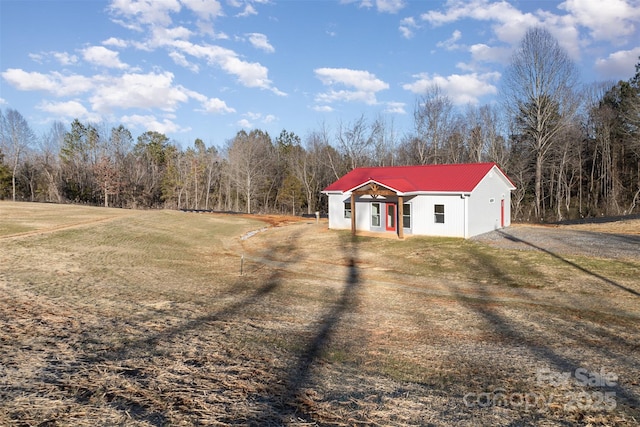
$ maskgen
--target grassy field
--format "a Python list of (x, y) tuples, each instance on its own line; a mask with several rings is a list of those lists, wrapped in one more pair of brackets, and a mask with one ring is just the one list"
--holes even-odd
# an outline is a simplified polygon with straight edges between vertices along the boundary
[(506, 249), (475, 241), (439, 238), (381, 239), (328, 230), (313, 220), (186, 213), (171, 211), (138, 211), (59, 205), (0, 202), (0, 425), (16, 426), (311, 425), (487, 425), (637, 425), (640, 421), (640, 258), (618, 259)]

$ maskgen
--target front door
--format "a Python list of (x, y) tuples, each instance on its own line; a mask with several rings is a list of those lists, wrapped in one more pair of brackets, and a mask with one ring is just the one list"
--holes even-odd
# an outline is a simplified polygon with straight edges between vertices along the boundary
[(386, 226), (386, 230), (389, 231), (396, 231), (396, 204), (394, 203), (387, 203), (386, 206), (386, 222), (385, 220)]

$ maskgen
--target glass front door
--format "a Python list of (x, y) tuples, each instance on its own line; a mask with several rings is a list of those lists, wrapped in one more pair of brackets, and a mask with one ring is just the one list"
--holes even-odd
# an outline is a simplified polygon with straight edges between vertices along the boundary
[(395, 231), (396, 229), (396, 204), (394, 203), (387, 203), (386, 206), (386, 230), (389, 231)]

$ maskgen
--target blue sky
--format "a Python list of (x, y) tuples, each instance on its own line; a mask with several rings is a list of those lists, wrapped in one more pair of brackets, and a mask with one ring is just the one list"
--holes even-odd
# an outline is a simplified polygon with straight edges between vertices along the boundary
[(220, 147), (240, 130), (263, 129), (276, 138), (283, 128), (303, 136), (324, 126), (331, 133), (340, 122), (349, 124), (363, 115), (370, 120), (383, 116), (399, 137), (411, 128), (416, 99), (435, 84), (458, 105), (495, 103), (503, 70), (527, 28), (536, 25), (548, 28), (581, 69), (583, 83), (632, 78), (640, 52), (640, 0), (495, 1), (319, 0), (154, 0), (74, 1), (0, 0), (0, 109), (16, 108), (37, 132), (45, 132), (56, 119), (68, 124), (74, 119), (114, 126), (125, 124), (135, 137), (147, 130), (160, 131), (185, 146), (197, 138)]

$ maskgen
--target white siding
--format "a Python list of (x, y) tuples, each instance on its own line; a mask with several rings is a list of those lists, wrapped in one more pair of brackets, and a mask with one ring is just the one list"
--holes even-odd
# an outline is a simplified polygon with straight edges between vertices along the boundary
[[(451, 237), (464, 237), (464, 201), (460, 195), (418, 195), (412, 199), (413, 210), (412, 214), (412, 234), (417, 235), (444, 236)], [(435, 205), (444, 205), (445, 218), (443, 223), (435, 223)]]
[(350, 201), (350, 195), (336, 194), (330, 194), (328, 201), (329, 229), (350, 229), (351, 225), (351, 221), (350, 218), (344, 218), (344, 201)]
[[(344, 218), (344, 202), (350, 202), (350, 193), (345, 194), (329, 194), (329, 229), (351, 229), (351, 218)], [(381, 216), (381, 228), (371, 228), (371, 211), (370, 200), (363, 200), (356, 198), (356, 226), (357, 230), (384, 230), (384, 216)]]
[(501, 228), (501, 208), (502, 200), (504, 200), (504, 226), (507, 227), (511, 224), (510, 197), (510, 191), (508, 183), (506, 182), (501, 173), (494, 168), (481, 180), (472, 193), (469, 199), (469, 230), (468, 237), (495, 230)]

